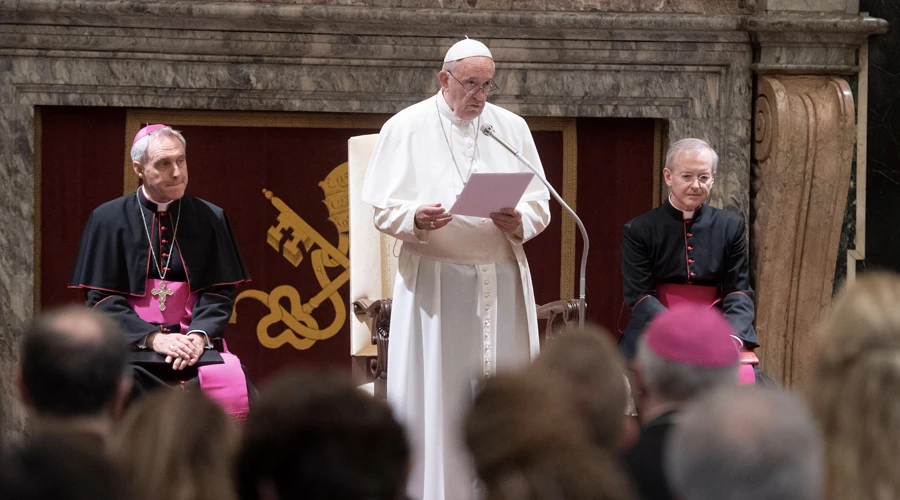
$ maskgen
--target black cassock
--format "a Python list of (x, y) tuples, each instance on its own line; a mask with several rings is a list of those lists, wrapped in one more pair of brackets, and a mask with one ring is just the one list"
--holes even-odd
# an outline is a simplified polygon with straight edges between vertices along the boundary
[(657, 298), (656, 287), (660, 284), (696, 285), (718, 287), (721, 300), (718, 305), (747, 350), (758, 347), (758, 339), (752, 324), (754, 319), (753, 293), (749, 278), (749, 259), (744, 220), (740, 215), (703, 205), (693, 214), (693, 219), (683, 219), (683, 213), (666, 200), (661, 206), (637, 217), (626, 224), (622, 232), (622, 262), (624, 301), (631, 312), (631, 319), (625, 329), (619, 345), (622, 353), (629, 360), (634, 357), (638, 338), (652, 319), (665, 308)]
[[(236, 285), (250, 279), (230, 224), (222, 209), (201, 199), (187, 195), (169, 204), (167, 211), (158, 211), (157, 204), (146, 199), (141, 188), (132, 193), (103, 204), (92, 212), (84, 229), (69, 287), (84, 289), (87, 306), (113, 315), (122, 328), (129, 343), (135, 346), (150, 333), (161, 331), (168, 333), (180, 332), (180, 325), (151, 323), (141, 318), (128, 301), (129, 296), (146, 296), (148, 279), (161, 279), (157, 266), (152, 261), (155, 255), (168, 283), (185, 282), (198, 297), (192, 309), (189, 331), (202, 331), (220, 351), (225, 328), (233, 310)], [(150, 368), (150, 373), (136, 373), (138, 385), (145, 383), (144, 376), (150, 376), (151, 381), (170, 383), (196, 376), (196, 366), (176, 373), (169, 364)], [(152, 239), (148, 242), (148, 229)]]

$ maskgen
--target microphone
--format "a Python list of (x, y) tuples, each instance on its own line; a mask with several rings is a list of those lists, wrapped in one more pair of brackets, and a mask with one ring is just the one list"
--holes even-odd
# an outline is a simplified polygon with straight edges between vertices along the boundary
[(585, 277), (589, 244), (589, 240), (587, 232), (581, 220), (575, 212), (562, 198), (548, 181), (535, 168), (528, 160), (523, 157), (519, 151), (498, 135), (492, 125), (484, 124), (479, 128), (483, 134), (493, 139), (510, 152), (516, 159), (530, 170), (548, 189), (554, 198), (574, 219), (580, 230), (583, 240), (582, 258), (580, 270), (579, 293), (578, 309), (579, 317), (579, 327), (583, 327), (585, 321), (586, 299), (586, 284)]

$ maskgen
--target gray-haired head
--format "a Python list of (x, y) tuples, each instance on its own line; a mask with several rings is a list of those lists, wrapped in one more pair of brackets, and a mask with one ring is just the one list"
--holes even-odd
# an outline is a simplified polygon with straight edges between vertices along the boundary
[(144, 165), (148, 159), (148, 151), (150, 143), (161, 137), (170, 137), (178, 139), (182, 144), (186, 153), (186, 141), (180, 131), (171, 128), (167, 126), (154, 131), (143, 137), (133, 144), (130, 154), (132, 161)]
[(667, 152), (665, 160), (665, 168), (670, 171), (674, 171), (674, 163), (678, 155), (684, 152), (698, 152), (709, 151), (712, 157), (712, 165), (711, 163), (712, 172), (715, 173), (717, 169), (718, 159), (718, 155), (714, 149), (705, 141), (695, 138), (686, 138), (675, 142), (670, 147)]
[(644, 385), (648, 391), (652, 391), (658, 398), (672, 403), (686, 402), (718, 388), (737, 385), (739, 363), (723, 367), (711, 366), (699, 366), (687, 363), (666, 359), (658, 355), (647, 344), (647, 336), (643, 335), (638, 342), (636, 361)]
[(754, 500), (759, 499), (782, 500), (821, 500), (823, 493), (823, 446), (820, 435), (809, 412), (796, 398), (779, 390), (743, 387), (738, 389), (722, 390), (703, 398), (682, 415), (670, 438), (664, 459), (666, 474), (675, 496), (683, 500)]
[(441, 71), (446, 71), (451, 73), (455, 72), (460, 60), (454, 60), (452, 61), (448, 61), (444, 62), (442, 66)]

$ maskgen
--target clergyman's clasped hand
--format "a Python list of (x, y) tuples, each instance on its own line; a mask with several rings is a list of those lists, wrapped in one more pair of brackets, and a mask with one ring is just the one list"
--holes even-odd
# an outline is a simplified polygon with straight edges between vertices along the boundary
[(420, 205), (415, 212), (415, 224), (418, 229), (429, 231), (439, 229), (445, 226), (452, 220), (452, 216), (446, 209), (442, 208), (440, 203)]
[(167, 334), (158, 332), (150, 335), (148, 339), (148, 343), (155, 352), (166, 356), (165, 363), (172, 363), (173, 370), (181, 370), (188, 366), (193, 366), (199, 359), (203, 352), (205, 345), (203, 337), (197, 334), (184, 335), (179, 333)]

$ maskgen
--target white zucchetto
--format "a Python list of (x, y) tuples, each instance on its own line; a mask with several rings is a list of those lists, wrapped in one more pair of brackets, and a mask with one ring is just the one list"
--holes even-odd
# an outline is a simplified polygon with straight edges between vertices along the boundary
[(447, 52), (443, 62), (448, 62), (478, 56), (483, 56), (493, 59), (492, 55), (487, 46), (476, 40), (467, 38), (455, 43)]

